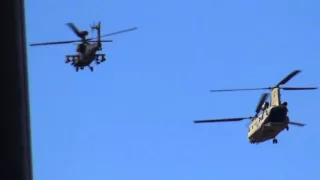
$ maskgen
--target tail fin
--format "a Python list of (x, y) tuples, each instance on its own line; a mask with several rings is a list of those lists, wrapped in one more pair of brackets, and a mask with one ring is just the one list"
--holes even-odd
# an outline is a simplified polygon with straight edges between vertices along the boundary
[(100, 40), (101, 36), (101, 32), (100, 34), (101, 26), (100, 28), (101, 23), (100, 20), (97, 26), (98, 36), (97, 34), (98, 37), (97, 38), (100, 49), (101, 51), (102, 47), (100, 46), (102, 46), (101, 39)]

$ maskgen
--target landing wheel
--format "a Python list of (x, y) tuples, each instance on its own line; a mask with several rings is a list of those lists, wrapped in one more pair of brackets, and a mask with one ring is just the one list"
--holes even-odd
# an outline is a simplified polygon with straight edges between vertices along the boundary
[(286, 130), (289, 131), (289, 126), (288, 127), (287, 125)]
[(93, 71), (93, 67), (89, 67), (91, 71), (92, 73)]
[(101, 63), (98, 61), (96, 61), (96, 64), (99, 65)]
[(273, 144), (277, 144), (278, 142), (278, 141), (275, 137), (273, 140)]
[(101, 62), (104, 62), (106, 59), (107, 58), (102, 58)]
[(81, 70), (85, 69), (83, 68), (85, 67), (80, 67)]
[(67, 60), (66, 58), (65, 63), (67, 63), (71, 62), (68, 58)]
[(80, 71), (79, 70), (79, 67), (76, 67), (76, 72)]

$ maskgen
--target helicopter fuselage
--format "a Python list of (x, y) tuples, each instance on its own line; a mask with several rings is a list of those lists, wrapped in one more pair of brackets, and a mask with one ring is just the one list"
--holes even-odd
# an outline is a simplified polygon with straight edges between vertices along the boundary
[(100, 50), (100, 46), (99, 48), (98, 44), (88, 44), (90, 45), (85, 45), (82, 50), (83, 51), (78, 51), (78, 54), (76, 58), (75, 56), (74, 65), (76, 67), (83, 67), (88, 66), (97, 58), (96, 56), (96, 52)]
[[(261, 97), (255, 111), (255, 115), (250, 117), (226, 118), (218, 119), (196, 120), (195, 119), (194, 123), (206, 123), (229, 122), (236, 122), (241, 121), (247, 119), (251, 120), (248, 131), (248, 139), (250, 143), (256, 144), (272, 139), (274, 144), (278, 143), (276, 136), (285, 129), (289, 131), (289, 125), (293, 125), (302, 127), (306, 124), (290, 121), (288, 114), (288, 102), (281, 102), (281, 98), (280, 89), (287, 90), (312, 90), (319, 89), (316, 87), (279, 87), (285, 84), (292, 78), (296, 75), (302, 71), (298, 70), (295, 70), (288, 75), (273, 87), (257, 88), (235, 89), (231, 89), (211, 90), (211, 92), (233, 91), (256, 90), (271, 90), (271, 95), (270, 102), (266, 101), (268, 94), (264, 93)], [(260, 114), (261, 110), (263, 112)]]
[(72, 55), (66, 55), (66, 63), (72, 62), (72, 67), (73, 65), (76, 69), (77, 72), (80, 69), (84, 69), (84, 67), (88, 66), (92, 72), (94, 67), (90, 66), (93, 61), (96, 61), (97, 64), (101, 64), (99, 63), (106, 61), (105, 54), (96, 54), (96, 52), (102, 50), (101, 45), (100, 46), (97, 42), (96, 44), (86, 44), (88, 45), (83, 44), (79, 44), (77, 48), (77, 50), (78, 54)]
[(270, 139), (274, 139), (279, 133), (288, 127), (289, 119), (287, 115), (288, 110), (286, 106), (282, 105), (277, 105), (279, 106), (272, 106), (265, 109), (261, 115), (253, 119), (249, 127), (248, 138), (249, 142), (254, 143), (260, 143), (266, 141)]

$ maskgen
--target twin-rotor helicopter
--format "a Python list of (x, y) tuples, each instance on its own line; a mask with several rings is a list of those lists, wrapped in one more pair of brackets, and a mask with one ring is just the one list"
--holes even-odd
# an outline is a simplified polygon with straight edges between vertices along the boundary
[[(288, 131), (289, 129), (289, 125), (304, 126), (305, 124), (297, 122), (290, 121), (288, 114), (288, 102), (281, 102), (281, 97), (280, 90), (315, 90), (319, 88), (315, 87), (279, 87), (285, 84), (292, 78), (296, 75), (302, 71), (296, 70), (291, 73), (285, 78), (276, 85), (272, 87), (262, 88), (240, 89), (211, 90), (211, 92), (234, 91), (257, 90), (271, 90), (270, 103), (266, 101), (269, 94), (267, 93), (262, 94), (261, 98), (256, 108), (256, 114), (250, 117), (234, 118), (219, 119), (203, 120), (197, 120), (193, 123), (205, 123), (224, 122), (228, 122), (241, 121), (247, 119), (251, 120), (249, 127), (248, 137), (248, 141), (253, 144), (261, 143), (272, 139), (274, 144), (278, 144), (277, 135), (285, 129)], [(263, 112), (260, 114), (261, 110)]]
[(91, 65), (92, 62), (95, 61), (97, 65), (105, 61), (106, 59), (105, 54), (97, 54), (97, 52), (102, 50), (102, 43), (107, 42), (112, 42), (112, 40), (101, 40), (101, 37), (104, 37), (118, 34), (135, 30), (137, 29), (136, 27), (107, 34), (100, 36), (101, 30), (101, 22), (100, 22), (96, 25), (92, 25), (91, 27), (92, 31), (95, 30), (97, 31), (97, 37), (95, 38), (88, 38), (88, 39), (85, 37), (89, 35), (88, 31), (79, 31), (77, 27), (72, 23), (68, 23), (67, 26), (82, 40), (74, 40), (66, 41), (52, 42), (38, 43), (30, 44), (30, 46), (50, 45), (63, 44), (80, 42), (77, 46), (76, 50), (77, 54), (67, 55), (66, 54), (66, 58), (65, 63), (70, 63), (71, 61), (71, 65), (74, 66), (77, 72), (78, 72), (80, 68), (82, 71), (85, 67), (89, 67), (90, 70), (93, 71), (93, 67)]

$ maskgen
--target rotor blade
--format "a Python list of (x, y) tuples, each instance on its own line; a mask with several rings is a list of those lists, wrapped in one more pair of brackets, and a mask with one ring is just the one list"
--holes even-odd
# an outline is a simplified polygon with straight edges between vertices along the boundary
[(245, 117), (243, 118), (233, 118), (217, 119), (201, 120), (195, 120), (194, 123), (206, 123), (221, 122), (230, 122), (241, 121), (245, 119), (250, 119), (254, 117)]
[(103, 37), (110, 36), (122, 33), (132, 31), (137, 29), (139, 28), (136, 27), (128, 29), (115, 32), (107, 34), (100, 36)]
[(265, 102), (269, 94), (267, 93), (266, 93), (262, 94), (262, 95), (256, 108), (256, 112), (255, 110), (256, 113), (256, 117), (260, 112), (263, 104)]
[[(100, 42), (113, 42), (113, 40), (100, 40)], [(87, 42), (99, 42), (96, 40), (90, 40)]]
[(286, 77), (275, 86), (278, 87), (281, 85), (285, 84), (291, 79), (299, 73), (302, 71), (300, 70), (296, 70), (292, 72)]
[(315, 90), (319, 88), (317, 87), (282, 87), (279, 89), (288, 90)]
[(289, 122), (289, 124), (303, 127), (303, 126), (307, 125), (302, 123), (296, 122)]
[(81, 38), (80, 32), (76, 26), (72, 23), (67, 23), (67, 25), (77, 36)]
[(64, 41), (52, 42), (38, 43), (34, 43), (29, 45), (32, 46), (36, 46), (45, 45), (49, 45), (64, 44), (76, 42), (81, 42), (81, 40), (72, 40), (70, 41)]
[(228, 89), (214, 90), (210, 90), (210, 92), (217, 92), (232, 91), (239, 91), (254, 90), (268, 90), (272, 88), (249, 88), (247, 89)]
[[(136, 27), (128, 29), (115, 32), (107, 34), (100, 36), (101, 37), (111, 36), (114, 35), (127, 32), (132, 31), (137, 29), (139, 28)], [(97, 39), (98, 38), (91, 38), (87, 40)]]

